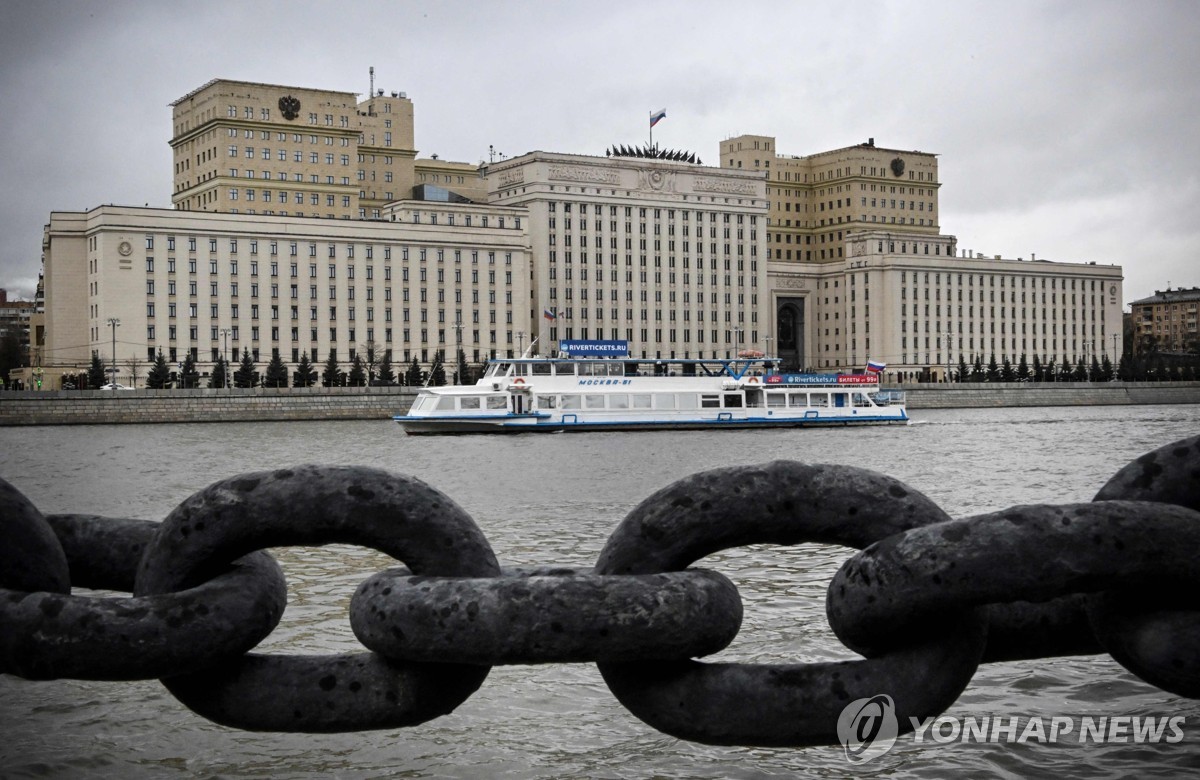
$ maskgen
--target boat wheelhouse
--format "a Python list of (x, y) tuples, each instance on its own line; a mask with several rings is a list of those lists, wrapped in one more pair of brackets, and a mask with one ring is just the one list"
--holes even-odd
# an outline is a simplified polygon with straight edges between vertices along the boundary
[(736, 358), (665, 360), (623, 357), (525, 357), (490, 361), (484, 376), (474, 385), (424, 387), (406, 414), (393, 417), (408, 434), (493, 433), (670, 429), (746, 428), (907, 424), (903, 394), (893, 390), (881, 400), (877, 374), (802, 374), (778, 372), (778, 359), (744, 352)]

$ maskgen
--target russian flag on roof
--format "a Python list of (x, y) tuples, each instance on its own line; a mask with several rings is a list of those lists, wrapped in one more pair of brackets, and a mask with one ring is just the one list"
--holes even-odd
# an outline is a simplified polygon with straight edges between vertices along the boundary
[(666, 110), (665, 108), (651, 114), (650, 121), (650, 127), (654, 127), (657, 123), (666, 117)]

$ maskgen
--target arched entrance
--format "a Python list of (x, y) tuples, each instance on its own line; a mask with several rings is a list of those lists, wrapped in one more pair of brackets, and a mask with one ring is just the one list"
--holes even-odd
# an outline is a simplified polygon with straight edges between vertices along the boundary
[(777, 351), (785, 370), (801, 370), (805, 365), (804, 338), (805, 302), (804, 298), (791, 297), (778, 299), (776, 316), (777, 328)]

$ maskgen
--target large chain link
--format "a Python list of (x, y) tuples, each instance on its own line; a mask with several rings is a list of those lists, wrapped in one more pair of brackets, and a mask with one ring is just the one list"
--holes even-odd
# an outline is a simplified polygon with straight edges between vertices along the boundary
[[(613, 694), (637, 717), (667, 734), (705, 743), (786, 746), (837, 743), (837, 717), (850, 701), (887, 693), (901, 727), (942, 713), (958, 698), (982, 662), (1106, 652), (1147, 683), (1183, 696), (1200, 698), (1200, 555), (1200, 436), (1150, 452), (1121, 469), (1089, 503), (1021, 506), (954, 520), (928, 498), (894, 478), (852, 467), (779, 462), (698, 473), (666, 487), (637, 505), (611, 535), (593, 571), (562, 568), (502, 569), (475, 521), (450, 498), (415, 478), (364, 468), (311, 466), (242, 475), (217, 482), (185, 500), (161, 523), (80, 515), (42, 515), (18, 490), (0, 479), (0, 671), (29, 679), (160, 679), (185, 706), (216, 722), (249, 730), (325, 732), (412, 726), (452, 711), (482, 685), (491, 665), (595, 661)], [(735, 585), (719, 573), (690, 566), (710, 553), (749, 544), (793, 545), (812, 542), (856, 547), (827, 588), (827, 614), (836, 635), (864, 661), (759, 665), (695, 661), (725, 648), (739, 631), (743, 608)], [(275, 629), (287, 599), (283, 574), (266, 547), (350, 543), (379, 550), (406, 565), (366, 578), (350, 601), (350, 624), (367, 653), (320, 656), (274, 656), (248, 652)], [(71, 595), (72, 587), (129, 591), (130, 598)]]

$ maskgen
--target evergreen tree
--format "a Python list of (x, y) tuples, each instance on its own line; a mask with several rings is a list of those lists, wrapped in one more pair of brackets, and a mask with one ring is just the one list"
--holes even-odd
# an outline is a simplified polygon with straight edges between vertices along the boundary
[(385, 350), (379, 365), (378, 374), (378, 380), (380, 384), (387, 385), (394, 383), (396, 379), (391, 360), (391, 350)]
[(325, 362), (321, 377), (323, 385), (327, 387), (339, 386), (341, 374), (336, 357), (336, 350), (331, 347), (329, 356)]
[(365, 380), (363, 384), (368, 384), (375, 379), (375, 367), (378, 361), (379, 353), (374, 341), (369, 341), (364, 345), (363, 358), (360, 362), (360, 366), (365, 367)]
[(1102, 381), (1102, 373), (1101, 366), (1097, 358), (1093, 355), (1090, 362), (1089, 375), (1091, 381)]
[(170, 381), (170, 369), (161, 348), (157, 352), (155, 360), (147, 376), (146, 385), (150, 389), (164, 389)]
[(1081, 382), (1087, 381), (1088, 377), (1088, 369), (1084, 357), (1080, 356), (1076, 364), (1072, 377), (1074, 381)]
[(288, 387), (288, 371), (281, 358), (279, 352), (274, 350), (266, 371), (264, 386), (269, 387)]
[[(0, 377), (6, 387), (10, 379), (10, 371), (22, 366), (22, 350), (21, 341), (17, 334), (15, 329), (8, 329), (0, 338)], [(67, 381), (66, 375), (62, 381)]]
[(1114, 378), (1114, 370), (1113, 365), (1108, 356), (1104, 354), (1100, 369), (1100, 381), (1109, 382)]
[(1000, 370), (1000, 379), (1002, 382), (1009, 383), (1014, 381), (1015, 377), (1015, 372), (1010, 360), (1007, 355), (1005, 355)]
[(1175, 382), (1183, 380), (1180, 370), (1179, 365), (1176, 361), (1172, 361), (1167, 372), (1166, 380)]
[(456, 352), (456, 360), (454, 376), (454, 384), (459, 385), (467, 384), (466, 374), (467, 370), (464, 351), (460, 348)]
[(91, 362), (87, 375), (87, 379), (88, 387), (94, 389), (102, 387), (107, 381), (106, 367), (98, 352), (93, 350)]
[(423, 382), (422, 379), (422, 371), (416, 356), (414, 355), (408, 368), (405, 379), (406, 384), (410, 386), (421, 386)]
[(220, 356), (214, 364), (214, 368), (209, 378), (208, 387), (219, 389), (227, 387), (228, 366), (224, 357)]
[(1034, 354), (1032, 366), (1032, 380), (1039, 382), (1044, 381), (1044, 367), (1041, 362), (1040, 357), (1037, 353)]
[(250, 388), (255, 386), (256, 382), (256, 375), (255, 364), (249, 353), (248, 348), (244, 347), (242, 356), (239, 367), (234, 373), (233, 378), (235, 387), (240, 388)]
[(986, 382), (997, 382), (1000, 378), (1000, 371), (993, 351), (990, 356), (986, 372)]
[(436, 354), (433, 366), (431, 372), (430, 384), (434, 386), (442, 386), (446, 385), (446, 378), (444, 362), (444, 353), (439, 349)]
[(199, 375), (197, 371), (195, 362), (189, 349), (185, 356), (184, 362), (180, 370), (179, 378), (180, 386), (184, 388), (194, 388), (199, 387)]
[(362, 359), (359, 354), (355, 354), (352, 363), (348, 378), (347, 385), (355, 387), (360, 387), (366, 385), (366, 373)]
[(1123, 355), (1118, 366), (1117, 375), (1120, 380), (1126, 382), (1130, 382), (1134, 381), (1135, 375), (1135, 368), (1133, 360), (1130, 359), (1128, 355)]
[(969, 370), (964, 356), (960, 352), (956, 378), (957, 382), (964, 383), (969, 380)]
[(1044, 369), (1044, 377), (1043, 381), (1056, 381), (1057, 377), (1056, 375), (1057, 371), (1056, 363), (1054, 357), (1051, 357)]
[(1028, 381), (1030, 377), (1030, 370), (1025, 353), (1022, 353), (1017, 364), (1015, 377), (1017, 381), (1022, 382)]
[(301, 355), (295, 376), (294, 386), (299, 387), (311, 387), (316, 380), (316, 372), (313, 368), (309, 358), (309, 354), (306, 349)]
[(971, 382), (980, 382), (984, 381), (985, 375), (981, 356), (977, 355), (975, 358), (971, 374)]

